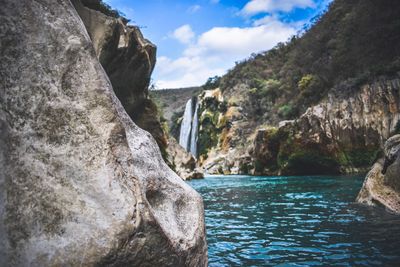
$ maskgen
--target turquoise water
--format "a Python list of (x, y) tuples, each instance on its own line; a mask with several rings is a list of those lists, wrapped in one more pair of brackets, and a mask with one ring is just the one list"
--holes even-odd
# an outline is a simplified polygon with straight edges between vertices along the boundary
[(400, 216), (393, 216), (378, 208), (371, 208), (353, 203), (363, 182), (363, 177), (260, 177), (238, 176), (212, 176), (202, 180), (196, 180), (189, 182), (205, 199), (207, 238), (209, 250), (209, 266), (365, 266), (400, 266)]

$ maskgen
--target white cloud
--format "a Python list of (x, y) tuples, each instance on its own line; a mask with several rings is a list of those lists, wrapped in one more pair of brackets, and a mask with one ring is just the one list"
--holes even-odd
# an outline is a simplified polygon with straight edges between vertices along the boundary
[(203, 33), (195, 39), (193, 31), (183, 30), (179, 32), (192, 32), (193, 36), (189, 38), (183, 38), (187, 47), (180, 57), (174, 60), (166, 57), (159, 57), (157, 63), (155, 72), (156, 78), (156, 84), (158, 88), (173, 88), (202, 85), (210, 76), (221, 75), (229, 68), (234, 66), (234, 62), (248, 57), (251, 53), (269, 50), (279, 42), (285, 41), (291, 36), (296, 33), (296, 29), (291, 25), (285, 24), (273, 17), (266, 17), (255, 22), (253, 27), (215, 27)]
[(173, 32), (172, 36), (179, 41), (184, 44), (189, 44), (195, 36), (195, 34), (192, 29), (190, 25), (186, 24), (178, 28)]
[(296, 8), (302, 8), (315, 7), (315, 4), (313, 0), (252, 0), (246, 4), (242, 10), (241, 13), (245, 15), (253, 15), (261, 13), (272, 13), (281, 11), (288, 12)]
[(221, 53), (242, 56), (248, 55), (253, 52), (257, 52), (270, 49), (280, 41), (284, 41), (296, 32), (291, 28), (286, 26), (282, 23), (278, 22), (274, 22), (267, 25), (262, 25), (254, 27), (240, 28), (228, 28), (226, 27), (214, 28), (204, 34), (199, 38), (198, 45), (211, 52)]
[(253, 26), (258, 26), (265, 25), (275, 22), (273, 21), (277, 21), (275, 20), (277, 19), (272, 16), (266, 15), (268, 16), (265, 16), (259, 19), (253, 21)]
[(195, 13), (201, 9), (201, 6), (199, 5), (192, 5), (194, 6), (190, 6), (188, 9), (188, 12), (191, 13)]
[(161, 78), (155, 82), (158, 88), (177, 88), (201, 85), (205, 82), (207, 78), (216, 75), (222, 75), (226, 69), (216, 66), (221, 63), (210, 57), (203, 58), (199, 57), (187, 57), (183, 56), (175, 60), (165, 57), (159, 57), (157, 60), (156, 70)]

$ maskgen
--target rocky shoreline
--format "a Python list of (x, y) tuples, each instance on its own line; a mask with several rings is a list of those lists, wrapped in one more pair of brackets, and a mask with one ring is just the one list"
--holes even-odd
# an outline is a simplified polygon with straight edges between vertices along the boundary
[(400, 139), (400, 135), (395, 135), (387, 140), (384, 147), (384, 157), (379, 159), (373, 166), (369, 173), (367, 175), (362, 188), (357, 198), (357, 201), (364, 204), (372, 206), (382, 206), (389, 212), (400, 215)]

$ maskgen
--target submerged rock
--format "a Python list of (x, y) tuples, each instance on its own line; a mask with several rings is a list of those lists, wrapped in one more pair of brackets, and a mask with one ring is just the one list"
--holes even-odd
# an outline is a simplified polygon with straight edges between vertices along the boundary
[(384, 206), (389, 211), (400, 215), (400, 135), (396, 135), (387, 140), (384, 149), (385, 157), (377, 161), (374, 165), (372, 169), (367, 175), (362, 188), (357, 198), (358, 202), (374, 206)]
[(207, 254), (202, 201), (200, 196), (167, 167), (152, 136), (135, 125), (125, 111), (113, 92), (112, 87), (97, 58), (91, 41), (76, 11), (69, 1), (50, 1), (7, 0), (2, 2), (0, 13), (1, 62), (0, 69), (0, 266), (207, 266)]

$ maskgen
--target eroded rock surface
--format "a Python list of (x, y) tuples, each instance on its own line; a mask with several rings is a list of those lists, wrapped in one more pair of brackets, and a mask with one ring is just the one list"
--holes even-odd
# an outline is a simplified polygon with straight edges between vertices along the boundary
[[(371, 164), (376, 158), (386, 139), (394, 132), (399, 123), (400, 115), (400, 105), (399, 96), (400, 82), (399, 78), (389, 79), (382, 78), (377, 80), (373, 83), (362, 86), (356, 90), (332, 91), (328, 98), (319, 104), (309, 108), (299, 119), (281, 122), (275, 133), (263, 139), (255, 140), (252, 150), (252, 155), (266, 166), (274, 165), (285, 174), (301, 174), (348, 173), (366, 172)], [(273, 164), (266, 164), (272, 153), (275, 158)]]
[(173, 137), (170, 137), (167, 150), (169, 159), (176, 172), (183, 180), (187, 180), (204, 178), (204, 172), (198, 168), (196, 162), (195, 158), (182, 147), (181, 147)]
[(76, 11), (69, 1), (51, 1), (7, 0), (2, 2), (0, 13), (0, 36), (1, 44), (0, 81), (0, 266), (207, 266), (207, 257), (202, 198), (167, 167), (152, 136), (134, 124), (114, 94), (111, 85), (98, 60), (90, 38)]
[[(252, 118), (242, 105), (245, 101), (239, 101), (235, 100), (236, 95), (223, 94), (228, 106), (225, 112), (216, 110), (207, 116), (219, 122), (213, 124), (212, 130), (207, 139), (215, 140), (215, 144), (208, 152), (202, 165), (209, 173), (244, 174), (264, 174), (268, 175), (283, 174), (322, 174), (366, 172), (382, 147), (386, 139), (394, 132), (400, 121), (400, 79), (396, 76), (391, 78), (383, 77), (357, 88), (332, 89), (328, 96), (318, 104), (308, 108), (306, 112), (297, 119), (272, 124), (262, 125), (255, 123)], [(205, 133), (203, 125), (201, 123), (200, 136)], [(215, 132), (216, 138), (211, 138)]]
[(151, 77), (156, 61), (156, 46), (143, 37), (139, 27), (130, 25), (122, 17), (118, 18), (110, 16), (92, 8), (99, 4), (100, 0), (72, 0), (73, 3), (84, 24), (91, 39), (96, 52), (97, 57), (104, 68), (112, 84), (114, 91), (129, 115), (136, 124), (143, 129), (151, 133), (156, 140), (161, 150), (164, 152), (167, 146), (167, 138), (161, 126), (156, 106), (148, 96), (148, 89)]
[(357, 198), (358, 202), (374, 206), (382, 206), (392, 213), (400, 214), (400, 135), (395, 135), (389, 139), (385, 144), (384, 153), (385, 153), (385, 157), (376, 162), (369, 173), (367, 175), (362, 188)]

